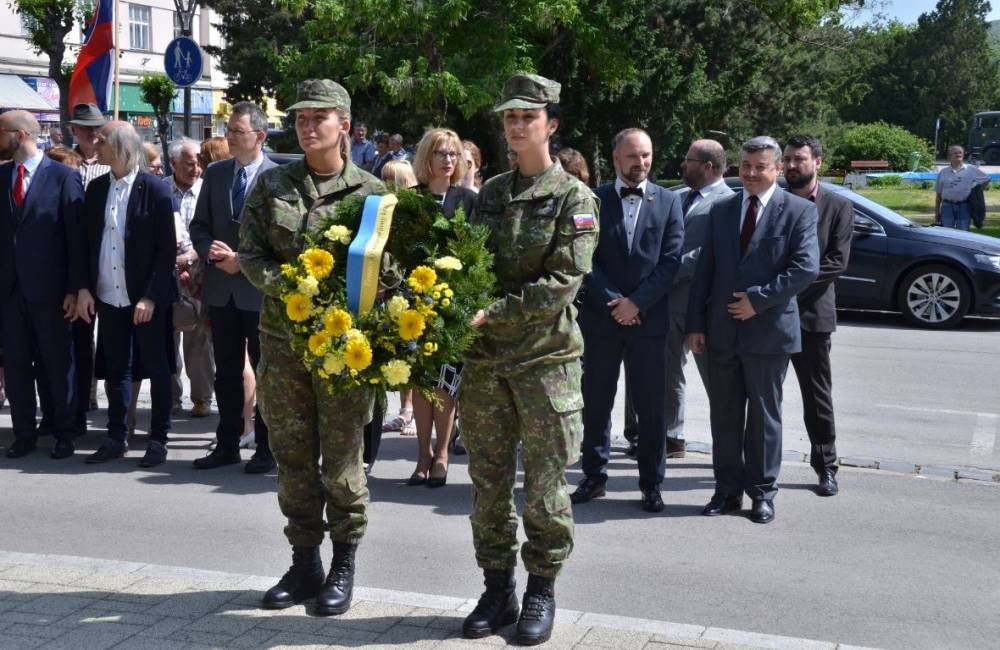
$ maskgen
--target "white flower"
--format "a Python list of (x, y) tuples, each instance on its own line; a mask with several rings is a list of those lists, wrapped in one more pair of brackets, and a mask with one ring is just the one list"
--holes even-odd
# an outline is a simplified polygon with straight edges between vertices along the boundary
[(444, 270), (462, 270), (462, 264), (460, 260), (452, 256), (444, 256), (434, 261), (433, 264), (436, 268)]
[(301, 280), (298, 285), (298, 292), (311, 297), (317, 295), (319, 291), (319, 284), (317, 279), (310, 275)]
[(403, 297), (397, 295), (390, 299), (387, 305), (387, 310), (390, 317), (394, 320), (398, 320), (399, 316), (410, 306), (407, 300)]
[(345, 245), (350, 245), (352, 233), (346, 226), (336, 224), (329, 227), (324, 234), (326, 238), (332, 241), (338, 242)]

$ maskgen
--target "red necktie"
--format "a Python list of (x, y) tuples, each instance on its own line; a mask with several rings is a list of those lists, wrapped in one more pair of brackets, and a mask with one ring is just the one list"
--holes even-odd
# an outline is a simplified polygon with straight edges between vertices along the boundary
[(745, 254), (754, 233), (755, 229), (758, 211), (758, 197), (751, 195), (749, 199), (749, 203), (740, 232), (740, 247), (741, 257)]
[(25, 194), (25, 185), (24, 183), (26, 170), (24, 164), (19, 164), (17, 170), (17, 174), (13, 189), (13, 199), (17, 208), (21, 208), (24, 202)]

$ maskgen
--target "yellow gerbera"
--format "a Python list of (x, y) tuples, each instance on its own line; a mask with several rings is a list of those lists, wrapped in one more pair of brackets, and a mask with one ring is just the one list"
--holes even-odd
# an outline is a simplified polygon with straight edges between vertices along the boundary
[(363, 338), (348, 340), (344, 353), (344, 362), (348, 368), (357, 371), (363, 370), (371, 364), (372, 358), (372, 351), (368, 342)]
[(422, 265), (416, 267), (411, 273), (408, 279), (409, 286), (417, 293), (423, 293), (432, 289), (437, 279), (437, 275), (433, 268)]
[(331, 272), (334, 266), (334, 260), (332, 254), (325, 250), (316, 248), (310, 248), (301, 254), (300, 258), (306, 270), (310, 275), (318, 280), (326, 278)]
[(434, 261), (434, 266), (439, 269), (446, 270), (462, 270), (462, 264), (460, 260), (451, 256), (444, 256)]
[(334, 336), (340, 336), (346, 333), (352, 327), (353, 323), (352, 318), (350, 313), (340, 308), (334, 308), (328, 312), (324, 318), (324, 327), (325, 331)]
[(412, 340), (416, 339), (423, 333), (426, 323), (424, 318), (418, 311), (410, 309), (403, 312), (398, 319), (398, 325), (400, 337), (404, 340)]
[(301, 322), (309, 318), (312, 308), (312, 304), (309, 297), (300, 293), (292, 293), (285, 296), (286, 310), (286, 314), (290, 320), (297, 322)]
[(386, 380), (389, 385), (394, 386), (404, 384), (408, 382), (410, 377), (411, 369), (410, 365), (406, 362), (402, 360), (393, 360), (381, 366), (381, 371)]
[(327, 331), (321, 331), (311, 335), (308, 340), (308, 349), (315, 357), (321, 357), (325, 355), (328, 349), (332, 337)]

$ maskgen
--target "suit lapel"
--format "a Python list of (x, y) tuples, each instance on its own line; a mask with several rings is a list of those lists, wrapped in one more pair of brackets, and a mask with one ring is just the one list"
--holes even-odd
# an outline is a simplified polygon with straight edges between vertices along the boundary
[(7, 163), (0, 166), (0, 190), (3, 194), (4, 199), (8, 205), (8, 215), (12, 227), (15, 227), (17, 218), (13, 201), (11, 180), (11, 176), (13, 172), (13, 163)]
[(137, 209), (141, 200), (141, 196), (145, 190), (145, 180), (142, 172), (139, 172), (132, 186), (129, 197), (126, 210), (125, 233), (123, 233), (123, 238), (130, 234)]
[[(231, 159), (232, 164), (228, 165), (226, 173), (224, 176), (225, 199), (225, 203), (228, 207), (228, 221), (232, 221), (235, 216), (232, 201), (232, 193), (236, 170), (238, 164), (237, 159)], [(249, 193), (249, 187), (246, 192)], [(258, 172), (263, 169), (261, 168)]]
[(618, 239), (618, 247), (628, 255), (627, 238), (624, 228), (624, 216), (620, 199), (615, 190), (614, 183), (607, 186), (607, 191), (604, 197), (602, 197), (602, 206), (606, 206), (606, 210), (602, 210), (604, 216), (608, 222), (599, 224), (602, 229), (606, 227), (610, 236)]
[(770, 200), (758, 219), (756, 227), (747, 249), (745, 257), (749, 256), (757, 247), (761, 238), (764, 237), (764, 230), (770, 230), (770, 226), (778, 220), (785, 204), (785, 199), (784, 192), (780, 186), (775, 188)]
[(650, 224), (656, 201), (655, 197), (656, 193), (656, 186), (651, 183), (647, 182), (646, 189), (640, 203), (638, 210), (638, 216), (635, 230), (633, 234), (632, 248), (629, 252), (630, 256), (636, 252), (639, 248), (638, 243), (642, 235)]

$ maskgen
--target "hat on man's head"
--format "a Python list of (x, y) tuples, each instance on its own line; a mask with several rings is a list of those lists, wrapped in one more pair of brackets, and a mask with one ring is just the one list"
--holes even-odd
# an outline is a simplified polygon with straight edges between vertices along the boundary
[(83, 103), (73, 106), (72, 119), (68, 122), (73, 125), (99, 127), (106, 124), (106, 119), (100, 110), (95, 104), (89, 103)]
[(494, 106), (494, 112), (499, 112), (510, 109), (535, 109), (542, 108), (551, 103), (559, 103), (561, 85), (556, 82), (535, 74), (517, 74), (508, 79), (502, 89), (500, 102)]
[(346, 89), (338, 83), (328, 79), (309, 79), (298, 84), (296, 102), (286, 110), (292, 110), (308, 108), (317, 108), (338, 109), (350, 111), (351, 107), (351, 99)]

